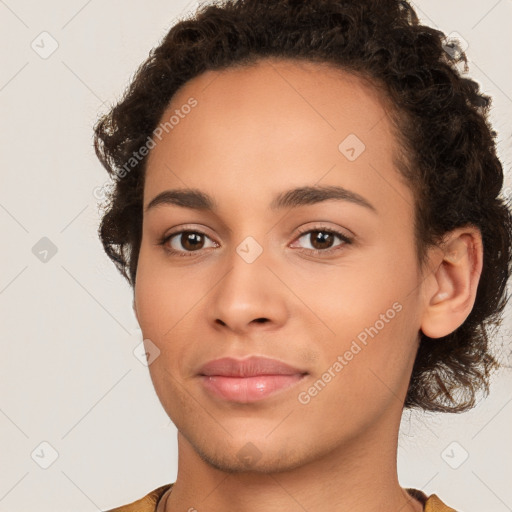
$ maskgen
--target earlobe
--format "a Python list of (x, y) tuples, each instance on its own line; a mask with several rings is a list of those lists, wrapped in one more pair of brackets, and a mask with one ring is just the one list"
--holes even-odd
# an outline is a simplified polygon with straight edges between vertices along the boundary
[(445, 242), (442, 246), (443, 254), (442, 260), (437, 264), (432, 273), (433, 274), (423, 281), (431, 285), (430, 291), (425, 296), (425, 307), (422, 319), (421, 330), (427, 337), (436, 338), (446, 336), (462, 325), (472, 310), (476, 297), (476, 293), (483, 263), (483, 249), (480, 231), (476, 227), (470, 226), (452, 231), (447, 237)]

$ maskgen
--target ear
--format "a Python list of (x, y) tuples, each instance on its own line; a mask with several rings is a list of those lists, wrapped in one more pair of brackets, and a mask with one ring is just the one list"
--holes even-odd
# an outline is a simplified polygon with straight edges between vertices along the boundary
[(430, 266), (431, 272), (423, 281), (425, 305), (421, 323), (421, 330), (427, 337), (436, 338), (446, 336), (461, 326), (469, 315), (475, 302), (477, 289), (483, 264), (483, 247), (481, 234), (478, 228), (470, 225), (452, 231), (445, 235), (442, 245), (437, 247), (437, 254), (432, 257), (434, 263)]

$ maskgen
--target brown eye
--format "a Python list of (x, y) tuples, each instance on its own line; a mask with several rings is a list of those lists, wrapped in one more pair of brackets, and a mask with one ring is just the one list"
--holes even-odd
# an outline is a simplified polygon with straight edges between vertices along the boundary
[(311, 244), (314, 249), (320, 249), (318, 250), (326, 249), (330, 248), (332, 243), (334, 242), (335, 237), (332, 233), (324, 231), (312, 231), (309, 233)]
[[(329, 254), (342, 248), (342, 246), (348, 245), (352, 243), (352, 239), (335, 230), (318, 227), (319, 228), (303, 231), (297, 240), (299, 241), (302, 239), (306, 240), (310, 247), (298, 247), (302, 251), (311, 253), (318, 255)], [(336, 239), (340, 240), (340, 242), (336, 244)]]
[(196, 232), (183, 232), (179, 238), (179, 242), (181, 243), (183, 248), (187, 250), (193, 251), (197, 249), (201, 249), (204, 244), (204, 235)]
[[(205, 234), (199, 231), (186, 230), (174, 233), (166, 237), (162, 241), (162, 245), (168, 245), (167, 249), (170, 253), (183, 255), (187, 255), (187, 253), (193, 253), (205, 248), (205, 244), (207, 240), (212, 240)], [(215, 247), (214, 242), (208, 247)]]

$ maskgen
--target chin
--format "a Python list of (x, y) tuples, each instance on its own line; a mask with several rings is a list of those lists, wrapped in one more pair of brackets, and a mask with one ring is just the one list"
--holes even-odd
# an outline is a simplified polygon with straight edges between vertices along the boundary
[[(290, 446), (277, 436), (271, 441), (268, 437), (268, 433), (264, 433), (253, 437), (246, 435), (239, 439), (235, 436), (231, 437), (227, 434), (221, 439), (211, 437), (198, 439), (191, 439), (187, 436), (187, 440), (191, 447), (202, 460), (214, 468), (227, 473), (246, 473), (246, 472), (267, 474), (288, 471), (305, 464), (315, 457), (308, 457), (304, 451), (298, 451), (295, 446)], [(303, 447), (304, 443), (292, 443)]]

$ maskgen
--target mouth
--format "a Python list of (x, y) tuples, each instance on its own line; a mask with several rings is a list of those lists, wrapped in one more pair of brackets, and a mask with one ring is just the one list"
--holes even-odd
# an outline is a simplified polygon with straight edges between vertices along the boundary
[(227, 401), (242, 403), (249, 403), (260, 401), (295, 385), (309, 373), (277, 360), (254, 356), (241, 360), (226, 358), (218, 359), (208, 363), (201, 368), (199, 374), (203, 387), (209, 394)]
[(218, 397), (228, 401), (243, 403), (249, 403), (262, 400), (278, 392), (291, 387), (304, 378), (306, 374), (297, 374), (295, 375), (261, 375), (249, 377), (202, 376), (202, 381), (204, 389)]

